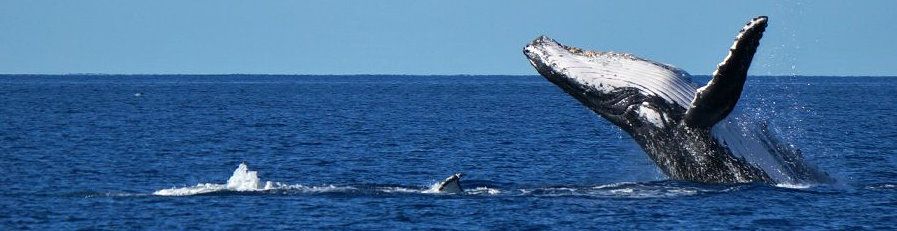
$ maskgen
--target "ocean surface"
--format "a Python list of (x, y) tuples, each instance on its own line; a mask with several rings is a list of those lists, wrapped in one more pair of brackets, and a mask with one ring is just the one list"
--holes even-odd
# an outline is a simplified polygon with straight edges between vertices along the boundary
[[(725, 229), (740, 228), (823, 229), (838, 228), (897, 229), (897, 77), (750, 77), (736, 113), (769, 123), (782, 138), (802, 150), (807, 160), (836, 178), (838, 183), (818, 185), (707, 185), (667, 180), (627, 134), (600, 118), (540, 76), (295, 76), (239, 75), (209, 76), (1, 75), (0, 84), (0, 183), (0, 230), (105, 229), (121, 230), (236, 229), (514, 229)], [(463, 194), (431, 193), (430, 186), (456, 172), (463, 172)], [(705, 84), (707, 76), (695, 78)]]

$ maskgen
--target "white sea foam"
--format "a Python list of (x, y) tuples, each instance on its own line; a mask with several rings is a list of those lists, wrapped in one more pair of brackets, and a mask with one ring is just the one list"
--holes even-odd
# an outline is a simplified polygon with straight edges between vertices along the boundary
[(881, 184), (877, 185), (867, 186), (864, 188), (869, 189), (897, 189), (897, 184)]
[(202, 183), (193, 186), (158, 190), (152, 194), (154, 195), (165, 196), (183, 196), (203, 194), (226, 191), (246, 192), (251, 191), (261, 191), (274, 189), (276, 184), (270, 181), (266, 182), (263, 188), (261, 186), (257, 171), (250, 171), (245, 163), (241, 163), (228, 180), (226, 184)]
[(381, 188), (377, 188), (377, 190), (382, 192), (389, 193), (422, 193), (429, 190), (424, 190), (411, 188), (399, 187), (379, 187)]
[(813, 187), (813, 185), (811, 184), (790, 183), (789, 183), (779, 183), (775, 185), (776, 187), (794, 189), (805, 189)]
[(477, 187), (472, 189), (466, 190), (465, 191), (466, 194), (477, 195), (496, 195), (501, 193), (502, 191), (498, 189), (486, 187)]
[(632, 184), (636, 184), (633, 182), (621, 182), (617, 183), (613, 183), (602, 185), (594, 186), (593, 189), (599, 189), (612, 188), (619, 187), (625, 185)]
[(313, 186), (309, 186), (298, 184), (294, 184), (290, 185), (276, 182), (270, 188), (266, 188), (265, 190), (286, 191), (290, 192), (309, 193), (319, 193), (338, 192), (342, 192), (357, 191), (358, 188), (350, 186), (339, 186), (331, 185)]
[(633, 198), (652, 198), (671, 197), (690, 196), (695, 195), (702, 191), (706, 191), (701, 189), (686, 187), (662, 186), (629, 185), (624, 187), (607, 190), (590, 191), (589, 194), (597, 196), (607, 196)]
[(553, 197), (562, 196), (581, 196), (607, 198), (664, 198), (673, 197), (692, 196), (704, 192), (713, 192), (718, 190), (695, 187), (671, 185), (648, 183), (649, 184), (640, 183), (622, 182), (620, 183), (614, 183), (589, 187), (554, 187), (530, 189), (520, 189), (521, 195), (529, 195)]
[(153, 193), (153, 195), (164, 196), (185, 196), (203, 194), (223, 191), (227, 189), (226, 185), (222, 184), (200, 183), (195, 186), (187, 187), (175, 188), (165, 189), (159, 190)]

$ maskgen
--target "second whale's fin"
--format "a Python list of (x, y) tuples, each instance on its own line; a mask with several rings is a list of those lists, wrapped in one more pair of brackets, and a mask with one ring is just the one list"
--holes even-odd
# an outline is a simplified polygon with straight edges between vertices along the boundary
[(702, 128), (709, 128), (726, 117), (733, 110), (741, 95), (749, 67), (767, 25), (767, 16), (761, 16), (753, 19), (744, 26), (736, 38), (726, 57), (718, 66), (709, 83), (703, 87), (699, 88), (682, 121), (689, 127)]
[(460, 179), (464, 175), (460, 173), (456, 173), (435, 185), (432, 190), (442, 193), (451, 193), (456, 194), (464, 192), (460, 185)]

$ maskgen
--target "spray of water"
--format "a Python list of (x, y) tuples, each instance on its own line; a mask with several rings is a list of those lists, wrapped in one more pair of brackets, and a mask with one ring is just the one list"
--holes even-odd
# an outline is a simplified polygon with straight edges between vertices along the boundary
[(258, 192), (282, 188), (293, 187), (300, 187), (298, 186), (293, 186), (267, 181), (262, 188), (261, 182), (257, 171), (250, 171), (246, 163), (241, 163), (228, 180), (226, 184), (202, 183), (188, 187), (179, 187), (159, 190), (153, 193), (154, 195), (165, 196), (180, 196), (204, 194), (229, 191), (238, 192)]

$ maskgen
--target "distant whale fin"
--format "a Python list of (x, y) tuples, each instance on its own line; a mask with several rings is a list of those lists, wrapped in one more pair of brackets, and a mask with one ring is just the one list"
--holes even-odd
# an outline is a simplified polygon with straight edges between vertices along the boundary
[(460, 185), (460, 178), (464, 175), (460, 173), (457, 173), (453, 175), (440, 182), (433, 187), (434, 191), (442, 193), (462, 193), (463, 191)]
[(767, 25), (767, 16), (761, 16), (753, 19), (744, 26), (736, 38), (725, 59), (719, 64), (710, 81), (706, 86), (699, 88), (692, 102), (683, 119), (684, 123), (690, 127), (709, 128), (726, 117), (734, 108), (741, 95), (749, 67)]

